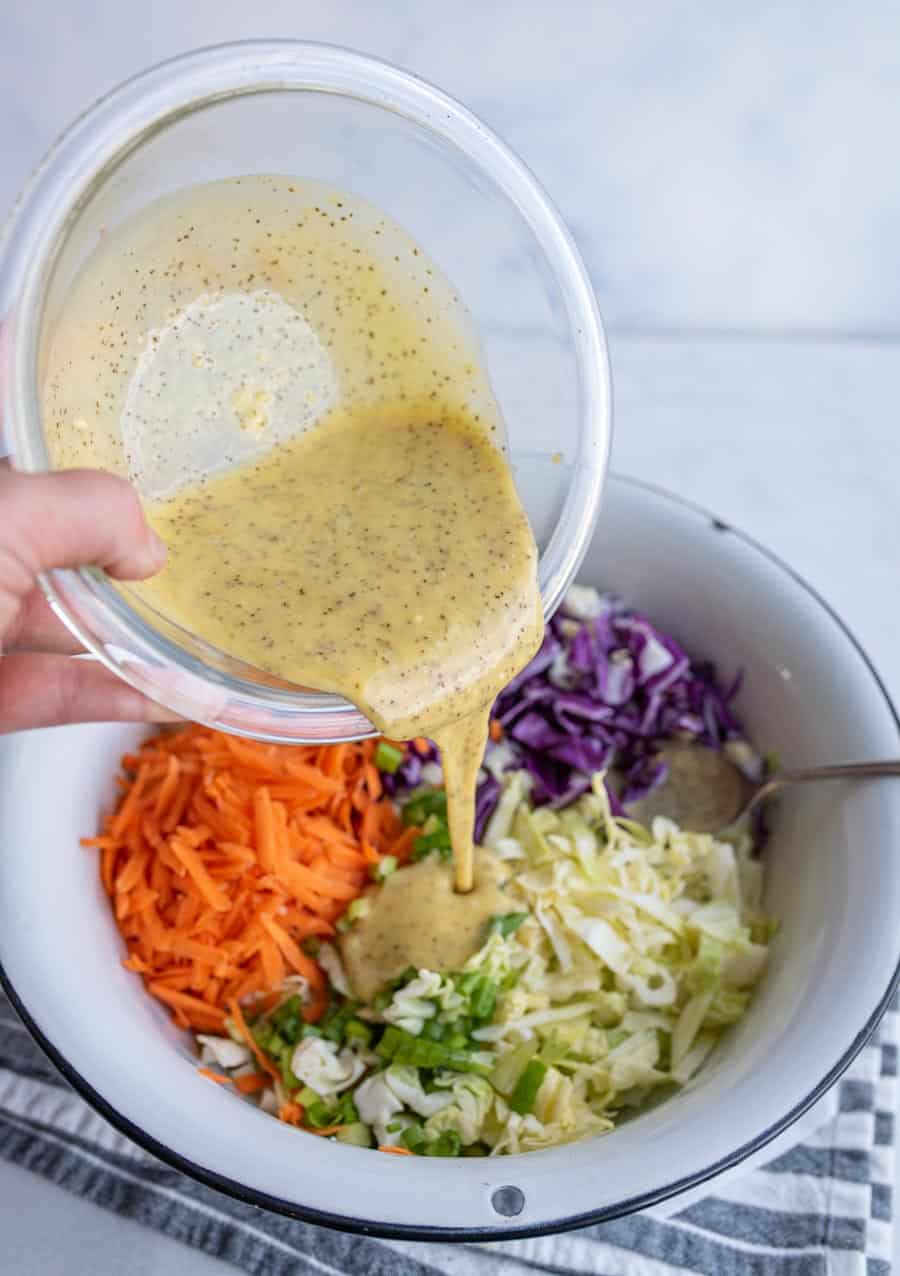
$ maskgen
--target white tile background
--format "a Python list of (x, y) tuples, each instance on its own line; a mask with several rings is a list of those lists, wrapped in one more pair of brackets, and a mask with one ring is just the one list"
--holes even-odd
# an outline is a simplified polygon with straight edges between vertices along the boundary
[(463, 99), (514, 144), (548, 187), (576, 232), (613, 326), (645, 329), (708, 328), (862, 332), (896, 332), (900, 318), (900, 169), (893, 156), (900, 123), (900, 8), (888, 0), (763, 2), (570, 0), (416, 0), (161, 0), (141, 6), (114, 0), (1, 0), (0, 22), (0, 207), (9, 201), (37, 158), (67, 121), (107, 87), (149, 63), (198, 44), (255, 36), (288, 35), (354, 45), (414, 69)]
[[(463, 99), (506, 137), (538, 174), (574, 228), (609, 323), (617, 403), (615, 465), (705, 504), (770, 545), (812, 581), (856, 629), (900, 701), (900, 434), (897, 427), (900, 364), (900, 6), (890, 0), (757, 0), (756, 4), (665, 0), (462, 0), (439, 5), (432, 0), (157, 0), (145, 6), (115, 0), (0, 0), (0, 211), (5, 207), (57, 132), (96, 95), (147, 64), (198, 44), (254, 36), (295, 36), (348, 44), (401, 63)], [(123, 1274), (207, 1272), (217, 1265), (111, 1219), (17, 1171), (0, 1168), (1, 1272), (25, 1276), (105, 1270)]]

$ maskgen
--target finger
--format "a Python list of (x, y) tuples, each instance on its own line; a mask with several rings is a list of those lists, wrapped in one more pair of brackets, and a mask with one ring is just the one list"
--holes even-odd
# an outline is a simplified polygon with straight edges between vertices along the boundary
[(4, 638), (3, 647), (8, 652), (12, 651), (51, 652), (69, 655), (80, 653), (84, 650), (83, 646), (66, 627), (54, 612), (39, 588), (34, 588), (20, 605), (18, 614), (14, 619)]
[[(8, 327), (0, 317), (0, 391), (2, 391), (3, 368), (6, 366), (7, 358)], [(7, 446), (4, 431), (2, 408), (2, 394), (0, 394), (0, 457), (4, 454)]]
[[(0, 472), (0, 508), (4, 509), (0, 534), (0, 587), (15, 588), (14, 582), (3, 579), (4, 569), (19, 579), (18, 598), (30, 591), (37, 573), (57, 567), (99, 566), (117, 579), (143, 579), (162, 569), (166, 555), (165, 545), (149, 526), (134, 488), (122, 478), (96, 471), (76, 470), (47, 474), (22, 474), (6, 468)], [(27, 588), (20, 585), (23, 577), (27, 579)]]
[(149, 700), (96, 662), (46, 654), (13, 654), (0, 659), (0, 733), (78, 722), (107, 721), (164, 722), (179, 720), (177, 715)]

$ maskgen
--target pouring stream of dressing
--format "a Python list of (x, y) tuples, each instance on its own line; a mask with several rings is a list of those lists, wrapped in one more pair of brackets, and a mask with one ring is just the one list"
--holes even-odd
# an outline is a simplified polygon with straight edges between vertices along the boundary
[(458, 891), (472, 890), (475, 790), (492, 700), (537, 650), (542, 632), (536, 546), (501, 447), (502, 422), (464, 309), (450, 284), (399, 226), (355, 197), (300, 179), (258, 176), (213, 183), (169, 196), (108, 234), (68, 290), (50, 345), (44, 391), (50, 449), (56, 465), (92, 464), (126, 474), (136, 482), (170, 555), (163, 574), (137, 588), (139, 600), (223, 651), (287, 681), (345, 695), (390, 738), (433, 738), (442, 752)]
[(475, 787), (486, 740), (490, 704), (539, 645), (542, 627), (533, 539), (502, 454), (465, 418), (430, 420), (427, 409), (405, 408), (399, 421), (392, 410), (335, 417), (254, 463), (187, 490), (150, 510), (151, 520), (170, 548), (165, 571), (140, 587), (146, 600), (224, 650), (290, 681), (340, 693), (355, 702), (385, 735), (401, 739), (428, 736), (441, 747), (458, 890), (471, 890)]

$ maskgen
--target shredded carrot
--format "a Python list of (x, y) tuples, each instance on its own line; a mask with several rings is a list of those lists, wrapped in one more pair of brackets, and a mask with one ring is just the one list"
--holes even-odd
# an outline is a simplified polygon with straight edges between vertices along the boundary
[(489, 727), (489, 733), (491, 741), (498, 742), (503, 739), (503, 726), (499, 719), (491, 719)]
[(101, 853), (101, 861), (100, 870), (102, 883), (108, 895), (113, 896), (113, 885), (114, 869), (118, 847), (114, 844), (104, 846)]
[(410, 1156), (415, 1154), (407, 1148), (395, 1145), (379, 1145), (378, 1151), (395, 1155)]
[(238, 1031), (252, 1051), (260, 1066), (263, 1070), (276, 1079), (280, 1078), (279, 1071), (262, 1050), (253, 1036), (245, 1020), (237, 999), (232, 999), (229, 1004), (230, 1011)]
[(360, 834), (363, 840), (367, 844), (371, 844), (377, 835), (378, 827), (380, 821), (378, 811), (376, 806), (370, 805), (363, 814), (361, 823)]
[(208, 1068), (202, 1066), (197, 1069), (199, 1074), (212, 1081), (218, 1084), (223, 1085), (232, 1084), (232, 1079), (224, 1074), (218, 1073)]
[(128, 829), (132, 819), (138, 808), (141, 796), (150, 774), (150, 768), (146, 763), (139, 766), (137, 775), (116, 815), (112, 819), (108, 831), (110, 836), (116, 840), (122, 838)]
[(173, 837), (169, 843), (170, 848), (175, 856), (184, 864), (185, 870), (189, 873), (206, 902), (218, 911), (227, 911), (229, 907), (228, 900), (218, 888), (197, 853), (185, 842)]
[(421, 755), (427, 755), (430, 751), (430, 743), (427, 739), (421, 738), (415, 738), (412, 742), (413, 748)]
[(389, 846), (388, 853), (402, 862), (408, 859), (412, 852), (415, 842), (420, 835), (421, 830), (412, 826), (403, 831)]
[(367, 841), (362, 841), (362, 850), (363, 856), (367, 864), (372, 865), (377, 865), (381, 858), (377, 851)]
[(267, 788), (260, 786), (254, 794), (254, 809), (256, 842), (261, 866), (268, 872), (275, 872), (278, 866), (273, 808)]
[(158, 821), (166, 815), (167, 809), (177, 790), (180, 773), (179, 760), (174, 754), (170, 754), (168, 759), (166, 775), (159, 787), (154, 804), (154, 815)]
[(371, 799), (375, 801), (381, 796), (383, 789), (379, 772), (373, 763), (367, 763), (365, 769), (365, 782), (366, 788)]
[(266, 1088), (269, 1084), (269, 1079), (264, 1074), (256, 1072), (243, 1075), (234, 1079), (234, 1086), (239, 1093), (246, 1094), (254, 1094)]
[(297, 1102), (289, 1102), (282, 1104), (278, 1112), (278, 1119), (286, 1123), (295, 1126), (299, 1126), (301, 1122), (303, 1114), (303, 1108)]
[(262, 914), (259, 920), (269, 933), (285, 959), (293, 968), (295, 972), (306, 978), (314, 991), (323, 991), (327, 987), (325, 978), (321, 969), (315, 961), (302, 952), (282, 927), (269, 914)]
[[(178, 1026), (223, 1032), (228, 1014), (266, 1073), (277, 1074), (253, 1038), (238, 1003), (259, 1005), (262, 998), (277, 991), (288, 974), (302, 975), (310, 989), (303, 1017), (313, 1023), (328, 1007), (328, 982), (319, 965), (300, 946), (308, 936), (333, 936), (335, 921), (370, 883), (369, 868), (387, 854), (406, 859), (420, 830), (403, 828), (373, 761), (378, 740), (296, 747), (241, 740), (202, 726), (191, 726), (149, 739), (137, 753), (124, 755), (118, 807), (105, 821), (100, 836), (84, 839), (83, 845), (98, 849), (101, 879), (127, 950), (124, 965), (143, 978), (149, 991), (168, 1007)], [(246, 1081), (248, 1094), (268, 1082)]]
[(319, 1136), (329, 1136), (348, 1128), (346, 1124), (335, 1125), (317, 1128), (311, 1127), (305, 1127), (306, 1132)]

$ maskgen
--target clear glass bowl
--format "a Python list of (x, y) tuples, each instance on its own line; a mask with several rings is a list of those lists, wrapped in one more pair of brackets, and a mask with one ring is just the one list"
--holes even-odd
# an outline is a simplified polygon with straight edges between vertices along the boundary
[[(565, 226), (532, 175), (498, 138), (464, 107), (428, 84), (383, 62), (334, 46), (268, 40), (220, 46), (190, 53), (143, 73), (96, 103), (55, 145), (21, 197), (1, 246), (0, 315), (8, 314), (2, 353), (3, 413), (15, 462), (24, 471), (50, 469), (40, 407), (42, 353), (67, 288), (100, 234), (162, 195), (199, 182), (257, 172), (298, 174), (342, 187), (381, 207), (412, 234), (454, 283), (474, 319), (491, 382), (505, 419), (511, 465), (540, 549), (539, 581), (546, 616), (552, 614), (581, 561), (596, 519), (608, 458), (611, 427), (610, 376), (603, 330), (589, 280)], [(185, 716), (246, 736), (292, 742), (353, 739), (373, 732), (358, 708), (340, 698), (290, 686), (233, 659), (176, 626), (136, 610), (99, 570), (55, 571), (43, 583), (50, 602), (70, 630), (109, 668), (152, 698)]]

